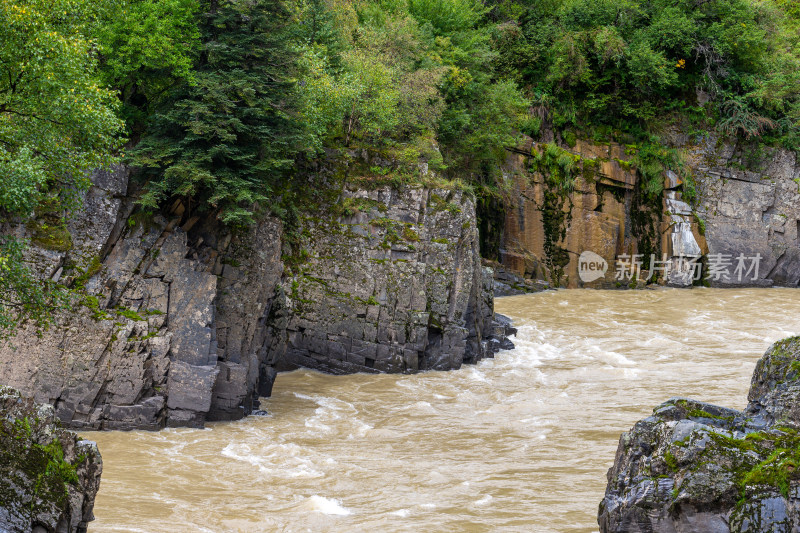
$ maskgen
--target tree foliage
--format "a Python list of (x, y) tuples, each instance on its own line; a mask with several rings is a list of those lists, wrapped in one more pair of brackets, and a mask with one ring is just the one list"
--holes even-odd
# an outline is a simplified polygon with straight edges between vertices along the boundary
[(69, 308), (71, 294), (68, 289), (50, 280), (42, 280), (32, 272), (25, 262), (24, 251), (26, 243), (13, 238), (3, 237), (0, 241), (0, 340), (4, 340), (15, 332), (20, 325), (31, 322), (39, 329), (45, 329), (51, 325), (54, 316), (57, 311)]
[(594, 123), (637, 126), (662, 119), (668, 113), (689, 111), (700, 95), (711, 101), (711, 108), (722, 131), (750, 136), (796, 133), (800, 94), (798, 72), (797, 25), (787, 2), (742, 0), (674, 1), (551, 0), (529, 4), (520, 19), (498, 31), (496, 45), (501, 55), (501, 70), (513, 77), (541, 100), (552, 102), (561, 124)]
[(123, 103), (123, 114), (132, 127), (145, 119), (146, 114), (166, 98), (171, 88), (184, 81), (192, 81), (195, 57), (200, 45), (200, 31), (197, 23), (199, 4), (193, 0), (122, 0), (113, 2), (101, 2), (102, 15), (95, 27), (93, 34), (98, 43), (101, 58), (100, 73), (105, 85), (119, 91), (120, 98)]
[(308, 36), (311, 28), (329, 28), (312, 33), (326, 38), (306, 38), (301, 47), (303, 71), (298, 89), (303, 103), (302, 114), (317, 140), (316, 146), (359, 143), (363, 144), (393, 146), (399, 149), (420, 145), (422, 139), (436, 138), (449, 174), (463, 178), (494, 175), (504, 158), (504, 147), (515, 142), (515, 129), (522, 120), (527, 103), (513, 81), (498, 76), (494, 68), (496, 54), (491, 47), (492, 26), (486, 18), (487, 8), (477, 0), (360, 1), (344, 7), (335, 2), (320, 1), (303, 3), (297, 15)]
[(204, 2), (201, 55), (193, 75), (193, 82), (183, 84), (154, 116), (136, 152), (135, 162), (150, 176), (147, 191), (140, 202), (147, 207), (157, 208), (165, 199), (175, 196), (190, 198), (198, 207), (215, 211), (223, 222), (234, 225), (250, 223), (257, 205), (269, 202), (270, 187), (291, 167), (300, 140), (293, 112), (291, 75), (294, 59), (287, 41), (286, 23), (288, 15), (281, 4), (267, 0), (248, 2), (237, 0)]
[(117, 105), (113, 92), (100, 83), (97, 76), (93, 43), (88, 33), (96, 14), (93, 3), (85, 0), (7, 0), (0, 3), (0, 162), (0, 214), (25, 215), (30, 213), (45, 193), (52, 191), (66, 198), (88, 185), (86, 175), (87, 170), (108, 164), (114, 157), (122, 124), (115, 112)]

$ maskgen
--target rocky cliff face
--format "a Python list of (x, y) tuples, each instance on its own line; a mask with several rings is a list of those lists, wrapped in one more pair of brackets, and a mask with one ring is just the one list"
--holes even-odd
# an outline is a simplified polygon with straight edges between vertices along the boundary
[[(665, 254), (670, 263), (662, 267), (664, 283), (677, 286), (691, 286), (693, 280), (686, 274), (687, 266), (681, 255), (700, 254), (704, 240), (691, 208), (682, 199), (682, 183), (672, 171), (664, 175), (664, 197), (655, 203), (644, 198), (637, 172), (625, 147), (616, 143), (600, 144), (578, 139), (573, 146), (558, 146), (556, 157), (564, 157), (580, 169), (569, 191), (549, 179), (554, 169), (531, 166), (531, 155), (549, 150), (548, 145), (529, 141), (508, 157), (506, 178), (512, 188), (505, 210), (505, 218), (500, 238), (499, 261), (507, 269), (531, 280), (544, 280), (556, 286), (598, 288), (613, 288), (629, 284), (631, 279), (615, 279), (616, 258), (625, 254), (654, 254), (660, 262)], [(583, 252), (590, 252), (606, 263), (607, 271), (597, 279), (581, 279), (578, 272)]]
[(602, 532), (670, 532), (791, 532), (800, 529), (800, 417), (800, 338), (796, 337), (775, 343), (757, 364), (748, 397), (749, 403), (744, 412), (685, 399), (673, 399), (656, 408), (653, 415), (637, 423), (631, 431), (622, 435), (613, 467), (608, 471), (608, 486), (599, 510), (599, 524)]
[[(674, 134), (671, 143), (686, 154), (686, 168), (697, 185), (697, 200), (693, 206), (682, 199), (684, 184), (674, 172), (665, 172), (662, 201), (654, 205), (641, 199), (638, 174), (625, 147), (615, 143), (599, 144), (578, 139), (572, 147), (562, 143), (558, 149), (576, 160), (583, 169), (568, 194), (548, 183), (549, 170), (532, 167), (530, 154), (546, 149), (543, 144), (528, 142), (508, 157), (506, 178), (513, 189), (505, 207), (498, 257), (504, 268), (531, 280), (543, 279), (565, 287), (618, 287), (613, 271), (618, 256), (655, 253), (659, 261), (665, 254), (669, 260), (662, 275), (665, 284), (684, 287), (693, 285), (692, 265), (681, 257), (703, 255), (706, 272), (710, 261), (720, 266), (722, 274), (709, 276), (711, 286), (797, 286), (800, 281), (800, 165), (794, 152), (771, 148), (758, 148), (733, 140), (723, 140), (710, 133), (696, 144), (684, 135)], [(610, 269), (603, 278), (587, 282), (578, 277), (579, 256), (589, 250), (602, 258)], [(758, 272), (740, 276), (735, 272), (740, 254), (746, 258), (748, 270), (752, 257), (761, 256)]]
[(750, 258), (760, 254), (761, 263), (756, 276), (744, 276), (724, 275), (712, 280), (713, 285), (797, 286), (800, 279), (800, 166), (796, 153), (781, 149), (753, 147), (743, 143), (723, 142), (712, 136), (699, 145), (692, 147), (690, 161), (698, 186), (699, 200), (697, 212), (705, 221), (705, 232), (709, 254), (721, 254), (735, 264), (740, 253)]
[(92, 511), (102, 469), (102, 461), (95, 443), (82, 440), (72, 433), (61, 428), (51, 405), (37, 405), (32, 400), (21, 397), (18, 392), (6, 387), (0, 387), (0, 531), (14, 533), (86, 533), (88, 522), (94, 519)]
[(636, 251), (635, 239), (631, 235), (629, 215), (633, 188), (636, 179), (635, 172), (621, 167), (619, 161), (626, 157), (621, 146), (604, 146), (580, 141), (573, 147), (565, 147), (564, 151), (589, 160), (598, 167), (596, 173), (578, 176), (572, 193), (566, 194), (549, 188), (545, 174), (529, 167), (529, 154), (539, 148), (531, 142), (509, 157), (509, 172), (507, 177), (513, 184), (514, 189), (505, 213), (505, 220), (499, 259), (503, 265), (527, 278), (548, 280), (557, 286), (575, 287), (592, 286), (612, 286), (614, 282), (611, 275), (608, 279), (585, 284), (578, 277), (578, 259), (583, 250), (593, 251), (613, 266), (616, 255)]
[[(60, 419), (71, 427), (91, 429), (159, 428), (165, 425), (201, 425), (206, 418), (241, 416), (250, 409), (264, 356), (251, 358), (263, 336), (263, 319), (280, 276), (280, 223), (268, 218), (249, 235), (235, 238), (211, 224), (204, 225), (198, 217), (188, 215), (181, 204), (174, 205), (168, 217), (149, 219), (130, 217), (132, 199), (126, 195), (129, 174), (122, 167), (115, 172), (96, 174), (82, 212), (73, 216), (68, 228), (73, 247), (55, 254), (33, 233), (30, 254), (40, 272), (74, 285), (84, 294), (71, 313), (60, 318), (57, 326), (39, 336), (27, 329), (0, 347), (0, 374), (3, 382), (52, 405)], [(247, 264), (247, 276), (231, 264)], [(240, 321), (243, 312), (250, 318), (245, 324)], [(230, 379), (239, 383), (234, 391)]]
[(281, 222), (267, 216), (245, 234), (232, 234), (211, 219), (195, 215), (179, 202), (155, 218), (133, 214), (133, 195), (128, 193), (128, 172), (123, 168), (96, 174), (81, 211), (53, 237), (53, 225), (41, 220), (6, 230), (31, 239), (30, 258), (40, 274), (69, 283), (83, 294), (73, 311), (59, 318), (58, 325), (40, 336), (28, 328), (0, 346), (0, 381), (55, 407), (57, 415), (67, 426), (85, 429), (155, 429), (166, 426), (200, 426), (207, 420), (238, 419), (256, 409), (258, 396), (268, 396), (278, 370), (306, 366), (336, 373), (364, 371), (411, 372), (430, 369), (450, 369), (495, 353), (510, 328), (493, 323), (492, 275), (480, 266), (474, 203), (461, 192), (427, 189), (346, 191), (331, 205), (321, 207), (322, 217), (305, 216), (298, 233), (309, 237), (302, 251), (288, 252)]
[(463, 192), (438, 189), (407, 189), (400, 191), (384, 188), (372, 191), (345, 191), (342, 200), (352, 207), (342, 218), (314, 218), (306, 221), (309, 243), (303, 265), (287, 280), (289, 312), (287, 362), (332, 372), (374, 371), (409, 372), (432, 369), (445, 370), (459, 368), (464, 362), (473, 363), (493, 353), (489, 340), (492, 335), (493, 304), (491, 270), (481, 268), (474, 203)]

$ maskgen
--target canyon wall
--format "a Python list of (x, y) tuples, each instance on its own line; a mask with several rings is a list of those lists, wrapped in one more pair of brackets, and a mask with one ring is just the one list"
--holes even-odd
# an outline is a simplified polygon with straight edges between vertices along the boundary
[[(636, 174), (634, 169), (622, 168), (627, 157), (621, 145), (602, 145), (579, 141), (572, 147), (562, 148), (567, 152), (588, 160), (596, 166), (596, 171), (578, 176), (570, 193), (550, 192), (545, 174), (529, 167), (529, 154), (542, 148), (530, 141), (509, 155), (506, 176), (512, 190), (506, 210), (499, 259), (502, 265), (526, 278), (547, 280), (555, 286), (575, 287), (613, 287), (615, 282), (612, 275), (585, 284), (578, 276), (578, 257), (586, 250), (596, 253), (613, 267), (617, 255), (636, 252), (637, 248), (630, 218)], [(551, 248), (547, 249), (549, 238)]]
[[(698, 193), (693, 206), (682, 200), (684, 184), (672, 171), (664, 174), (664, 191), (657, 202), (643, 200), (636, 170), (625, 146), (577, 140), (573, 146), (559, 146), (580, 168), (569, 191), (554, 190), (542, 168), (532, 168), (529, 154), (546, 149), (531, 142), (511, 152), (506, 176), (511, 192), (499, 223), (499, 263), (481, 263), (475, 201), (462, 190), (432, 186), (397, 188), (386, 184), (392, 163), (370, 154), (347, 154), (359, 167), (354, 180), (336, 178), (336, 165), (322, 170), (325, 195), (301, 209), (290, 236), (279, 219), (267, 216), (247, 231), (229, 232), (212, 217), (195, 213), (180, 201), (152, 217), (138, 213), (127, 169), (95, 173), (80, 210), (63, 223), (59, 214), (43, 212), (26, 225), (6, 226), (1, 231), (32, 241), (27, 256), (39, 275), (70, 284), (79, 296), (73, 309), (43, 333), (26, 324), (16, 337), (0, 344), (0, 381), (53, 406), (60, 419), (73, 428), (118, 429), (200, 426), (208, 420), (238, 419), (256, 409), (259, 397), (269, 395), (277, 372), (303, 366), (333, 373), (454, 369), (508, 347), (509, 326), (493, 322), (493, 295), (530, 291), (553, 285), (612, 288), (644, 284), (614, 277), (615, 262), (622, 254), (665, 253), (668, 258), (661, 282), (679, 287), (695, 284), (683, 256), (697, 254), (726, 256), (733, 269), (736, 254), (762, 257), (757, 279), (710, 279), (711, 285), (796, 285), (800, 279), (800, 248), (798, 244), (800, 167), (794, 153), (769, 148), (757, 154), (710, 137), (695, 146), (683, 140)], [(587, 281), (578, 276), (579, 257), (589, 250), (608, 266), (604, 276)], [(358, 173), (387, 169), (359, 180)]]
[(79, 296), (73, 309), (48, 330), (39, 333), (30, 324), (0, 346), (0, 382), (55, 407), (56, 414), (67, 426), (82, 429), (155, 429), (167, 426), (202, 426), (205, 421), (239, 419), (256, 409), (259, 396), (269, 396), (277, 371), (306, 366), (329, 372), (413, 372), (431, 369), (453, 369), (491, 355), (507, 343), (508, 326), (493, 323), (493, 279), (480, 263), (474, 202), (459, 190), (378, 187), (372, 190), (343, 189), (328, 204), (315, 206), (303, 215), (296, 233), (308, 237), (294, 249), (288, 246), (281, 221), (272, 217), (263, 218), (247, 232), (230, 232), (210, 217), (195, 214), (179, 201), (155, 217), (136, 214), (127, 169), (96, 173), (81, 212), (74, 213), (65, 227), (52, 214), (41, 215), (32, 223), (3, 229), (32, 241), (27, 256), (39, 274), (71, 285)]
[(308, 232), (304, 263), (286, 280), (289, 309), (286, 362), (334, 373), (369, 371), (403, 372), (434, 369), (445, 370), (459, 368), (463, 362), (473, 363), (493, 352), (488, 341), (493, 332), (493, 292), (491, 271), (481, 266), (474, 203), (465, 193), (455, 190), (414, 188), (399, 190), (382, 188), (375, 190), (344, 190), (342, 200), (352, 207), (339, 219), (325, 213), (306, 218), (304, 225)]
[[(171, 208), (169, 217), (130, 217), (133, 199), (126, 195), (129, 173), (122, 167), (114, 172), (96, 174), (82, 212), (73, 214), (67, 228), (74, 246), (55, 255), (34, 233), (29, 253), (39, 272), (75, 286), (80, 295), (72, 311), (58, 318), (56, 325), (39, 336), (31, 325), (0, 347), (0, 375), (5, 383), (35, 397), (37, 401), (53, 404), (60, 419), (70, 427), (90, 429), (154, 429), (168, 425), (201, 425), (206, 417), (227, 416), (232, 411), (241, 416), (249, 410), (260, 366), (242, 355), (260, 334), (259, 327), (280, 277), (280, 223), (268, 218), (248, 235), (234, 238), (212, 224), (206, 228), (198, 216), (189, 216), (180, 202)], [(252, 262), (247, 276), (231, 265), (240, 253), (243, 260)], [(240, 251), (239, 246), (245, 242), (258, 248), (255, 257)], [(226, 380), (233, 374), (244, 383), (234, 392)], [(239, 324), (239, 310), (252, 315), (251, 323)], [(251, 290), (254, 284), (264, 291)]]
[[(609, 288), (631, 285), (630, 280), (616, 279), (615, 267), (618, 256), (654, 253), (659, 262), (665, 254), (669, 264), (659, 265), (663, 284), (686, 287), (698, 283), (690, 264), (681, 257), (701, 255), (704, 272), (708, 273), (709, 258), (722, 267), (719, 275), (710, 275), (706, 281), (713, 286), (797, 286), (800, 279), (800, 193), (800, 165), (794, 152), (773, 148), (753, 148), (750, 144), (725, 140), (710, 134), (694, 143), (688, 137), (676, 134), (672, 144), (685, 154), (685, 167), (696, 185), (696, 199), (691, 204), (683, 199), (685, 184), (675, 172), (664, 172), (664, 189), (659, 202), (649, 202), (642, 196), (640, 179), (631, 156), (632, 150), (614, 142), (603, 144), (577, 139), (572, 146), (556, 142), (551, 133), (549, 140), (584, 167), (570, 192), (558, 191), (548, 184), (547, 173), (531, 164), (531, 154), (547, 149), (545, 145), (528, 141), (509, 154), (505, 177), (511, 191), (506, 202), (498, 256), (501, 267), (528, 280), (544, 280), (555, 286)], [(579, 278), (579, 256), (589, 250), (604, 259), (609, 268), (605, 276), (588, 282)], [(736, 275), (737, 259), (742, 254), (747, 260), (745, 274), (759, 253), (760, 267), (749, 275)]]
[(703, 142), (690, 147), (689, 163), (698, 185), (698, 200), (697, 213), (705, 222), (705, 232), (709, 254), (722, 254), (723, 261), (730, 259), (735, 268), (738, 255), (761, 258), (757, 276), (735, 276), (722, 274), (711, 281), (712, 285), (747, 285), (768, 286), (775, 285), (796, 287), (800, 281), (800, 172), (800, 163), (795, 152), (767, 147), (759, 148), (743, 143), (725, 142), (710, 135)]

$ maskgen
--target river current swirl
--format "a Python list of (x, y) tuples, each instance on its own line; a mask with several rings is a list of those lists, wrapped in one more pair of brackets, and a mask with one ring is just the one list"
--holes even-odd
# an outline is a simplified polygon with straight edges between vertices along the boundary
[(754, 364), (771, 342), (800, 332), (800, 299), (793, 289), (663, 290), (633, 291), (569, 290), (497, 299), (496, 310), (512, 317), (519, 330), (515, 349), (457, 371), (399, 375), (330, 376), (304, 370), (279, 375), (272, 398), (261, 400), (269, 415), (228, 423), (215, 423), (202, 430), (181, 429), (152, 432), (83, 433), (83, 437), (98, 441), (105, 466), (90, 533), (123, 532), (496, 532), (596, 532), (596, 512), (620, 435), (664, 400), (680, 395), (742, 409)]

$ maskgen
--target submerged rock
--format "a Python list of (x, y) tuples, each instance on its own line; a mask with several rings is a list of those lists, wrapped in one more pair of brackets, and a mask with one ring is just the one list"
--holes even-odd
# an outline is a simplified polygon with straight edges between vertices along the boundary
[(12, 533), (86, 533), (88, 522), (94, 519), (92, 511), (102, 472), (102, 460), (94, 442), (82, 440), (73, 433), (61, 428), (52, 406), (37, 404), (31, 399), (24, 398), (16, 390), (0, 386), (0, 531)]
[(670, 532), (787, 532), (800, 530), (800, 336), (776, 342), (759, 361), (754, 372), (746, 410), (740, 411), (682, 398), (673, 398), (655, 409), (653, 415), (641, 421), (621, 437), (614, 464), (608, 473), (608, 485), (599, 509), (598, 523), (602, 532)]

